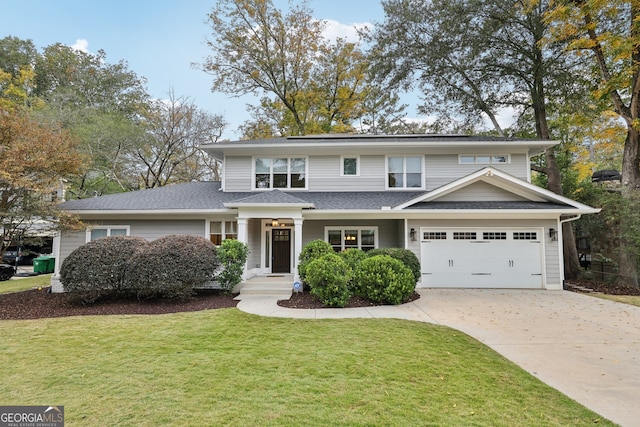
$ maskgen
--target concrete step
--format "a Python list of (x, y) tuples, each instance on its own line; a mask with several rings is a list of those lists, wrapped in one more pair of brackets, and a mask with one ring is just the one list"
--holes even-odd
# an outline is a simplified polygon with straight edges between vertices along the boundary
[(276, 296), (285, 299), (290, 297), (293, 289), (293, 278), (283, 277), (266, 277), (255, 277), (247, 281), (242, 282), (234, 288), (234, 292), (239, 292), (240, 294), (239, 298), (249, 296)]

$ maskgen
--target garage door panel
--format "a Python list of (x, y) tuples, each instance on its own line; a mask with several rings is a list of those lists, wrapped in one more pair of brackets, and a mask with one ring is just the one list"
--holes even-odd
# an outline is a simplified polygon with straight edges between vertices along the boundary
[[(491, 288), (541, 288), (543, 284), (542, 277), (542, 267), (541, 242), (535, 239), (541, 234), (536, 230), (485, 229), (479, 229), (421, 230), (423, 239), (421, 244), (422, 280), (423, 286), (430, 287)], [(438, 236), (438, 238), (430, 240), (425, 237)]]

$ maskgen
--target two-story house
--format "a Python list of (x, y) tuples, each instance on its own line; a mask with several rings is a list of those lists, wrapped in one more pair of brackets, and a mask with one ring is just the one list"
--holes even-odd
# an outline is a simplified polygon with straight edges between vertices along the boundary
[(88, 227), (84, 232), (64, 233), (56, 238), (54, 248), (58, 266), (73, 249), (95, 238), (113, 235), (136, 235), (150, 240), (169, 234), (191, 234), (207, 237), (217, 244), (227, 238), (236, 238), (249, 244), (250, 252), (245, 276), (295, 273), (298, 256), (304, 244), (315, 239), (327, 240), (337, 251), (353, 248), (403, 247), (412, 250), (421, 261), (421, 287), (516, 288), (561, 289), (563, 281), (562, 224), (598, 210), (530, 184), (530, 158), (556, 143), (552, 141), (478, 137), (459, 135), (320, 135), (217, 143), (203, 146), (203, 150), (224, 163), (222, 182), (196, 182), (67, 202), (61, 206), (78, 214)]

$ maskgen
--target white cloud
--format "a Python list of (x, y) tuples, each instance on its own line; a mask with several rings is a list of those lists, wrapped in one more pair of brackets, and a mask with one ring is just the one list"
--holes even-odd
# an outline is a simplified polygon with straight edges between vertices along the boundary
[(73, 48), (72, 49), (86, 53), (89, 53), (88, 49), (89, 43), (86, 39), (77, 39), (75, 43), (69, 47)]
[(342, 38), (349, 42), (354, 43), (360, 41), (356, 30), (366, 28), (373, 28), (373, 24), (369, 23), (353, 23), (349, 25), (340, 23), (340, 22), (333, 20), (326, 20), (326, 27), (323, 34), (328, 39), (332, 41), (336, 40), (338, 38)]

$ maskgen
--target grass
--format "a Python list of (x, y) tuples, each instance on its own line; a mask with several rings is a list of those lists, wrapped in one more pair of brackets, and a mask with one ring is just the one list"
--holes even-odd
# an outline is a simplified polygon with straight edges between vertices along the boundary
[(617, 302), (623, 303), (636, 306), (640, 306), (640, 296), (620, 295), (614, 295), (595, 293), (590, 293), (586, 295), (588, 295)]
[(237, 308), (151, 316), (99, 316), (0, 322), (0, 393), (3, 405), (65, 405), (66, 426), (246, 425), (275, 426), (410, 426), (556, 426), (613, 425), (545, 384), (470, 337), (445, 327), (423, 323), (383, 319), (304, 320), (265, 318), (242, 313)]
[(6, 281), (0, 282), (0, 294), (6, 293), (17, 292), (31, 289), (41, 287), (45, 287), (50, 286), (50, 283), (52, 274), (43, 274), (41, 275), (17, 279), (16, 278)]

